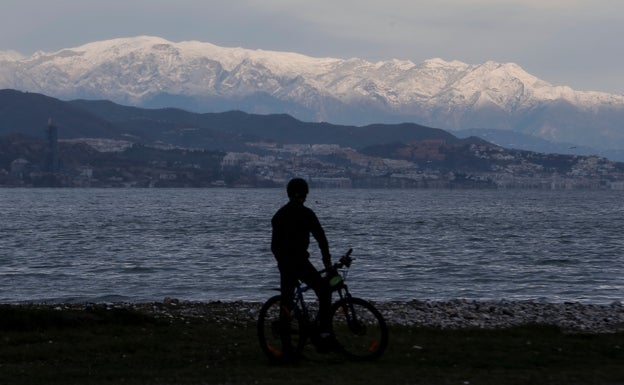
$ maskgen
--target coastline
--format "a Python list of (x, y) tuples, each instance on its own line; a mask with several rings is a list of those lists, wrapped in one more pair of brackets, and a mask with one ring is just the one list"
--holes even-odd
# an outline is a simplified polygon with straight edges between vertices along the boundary
[[(530, 301), (471, 301), (459, 299), (447, 301), (404, 301), (372, 302), (382, 313), (390, 325), (426, 327), (445, 329), (500, 329), (523, 325), (535, 324), (556, 326), (565, 332), (594, 334), (624, 332), (624, 305), (620, 302), (614, 302), (608, 305), (584, 304), (574, 302), (556, 303), (549, 303)], [(166, 297), (162, 302), (145, 302), (141, 303), (121, 302), (72, 304), (66, 303), (24, 303), (10, 305), (28, 308), (49, 308), (57, 310), (83, 310), (88, 308), (127, 309), (166, 319), (189, 319), (196, 318), (205, 319), (222, 324), (232, 324), (236, 325), (254, 323), (262, 303), (258, 302), (233, 301), (229, 302), (214, 301), (206, 302), (189, 301)]]

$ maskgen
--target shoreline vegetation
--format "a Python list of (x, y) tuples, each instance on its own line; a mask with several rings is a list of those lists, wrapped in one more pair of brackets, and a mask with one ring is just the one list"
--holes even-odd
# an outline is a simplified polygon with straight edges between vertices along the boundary
[(255, 322), (260, 302), (195, 302), (166, 298), (163, 302), (133, 303), (35, 304), (0, 304), (0, 384), (319, 384), (354, 384), (375, 382), (382, 384), (622, 384), (624, 380), (624, 308), (620, 302), (604, 305), (573, 303), (447, 301), (375, 302), (390, 324), (390, 346), (382, 358), (371, 363), (352, 362), (337, 354), (318, 354), (309, 346), (304, 351), (305, 359), (295, 365), (285, 367), (270, 365), (259, 349), (256, 337)]

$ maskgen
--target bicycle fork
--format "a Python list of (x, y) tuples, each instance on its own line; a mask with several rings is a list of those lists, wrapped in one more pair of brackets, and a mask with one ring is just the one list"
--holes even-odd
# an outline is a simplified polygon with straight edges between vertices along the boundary
[(366, 327), (365, 323), (361, 322), (358, 318), (357, 314), (349, 293), (345, 295), (339, 293), (341, 301), (344, 305), (342, 308), (347, 324), (350, 330), (356, 335), (362, 336), (366, 334)]

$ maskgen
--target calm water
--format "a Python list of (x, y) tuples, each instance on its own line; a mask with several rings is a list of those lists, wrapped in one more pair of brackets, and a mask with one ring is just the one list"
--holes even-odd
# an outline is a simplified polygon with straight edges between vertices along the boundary
[[(348, 279), (355, 295), (378, 300), (445, 299), (572, 301), (603, 303), (624, 300), (624, 200), (621, 191), (516, 191), (388, 190), (313, 190), (306, 204), (314, 209), (325, 227), (334, 256), (353, 246), (356, 259)], [(278, 275), (270, 249), (270, 217), (285, 201), (285, 192), (273, 189), (0, 189), (0, 302), (119, 301), (149, 301), (172, 297), (191, 300), (263, 300), (274, 293), (270, 290), (277, 286)], [(312, 259), (321, 262), (316, 244), (312, 244)]]

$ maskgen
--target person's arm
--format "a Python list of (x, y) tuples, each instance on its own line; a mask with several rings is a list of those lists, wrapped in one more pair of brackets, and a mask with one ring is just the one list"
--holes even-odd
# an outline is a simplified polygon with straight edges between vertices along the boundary
[(279, 224), (277, 219), (277, 215), (272, 218), (271, 223), (272, 227), (271, 244), (271, 250), (276, 259), (278, 259), (281, 250), (280, 237), (281, 236), (280, 231)]
[(323, 264), (325, 268), (329, 268), (332, 266), (331, 261), (331, 255), (329, 249), (329, 244), (324, 231), (317, 217), (314, 212), (310, 210), (311, 216), (311, 232), (317, 242), (322, 255)]

